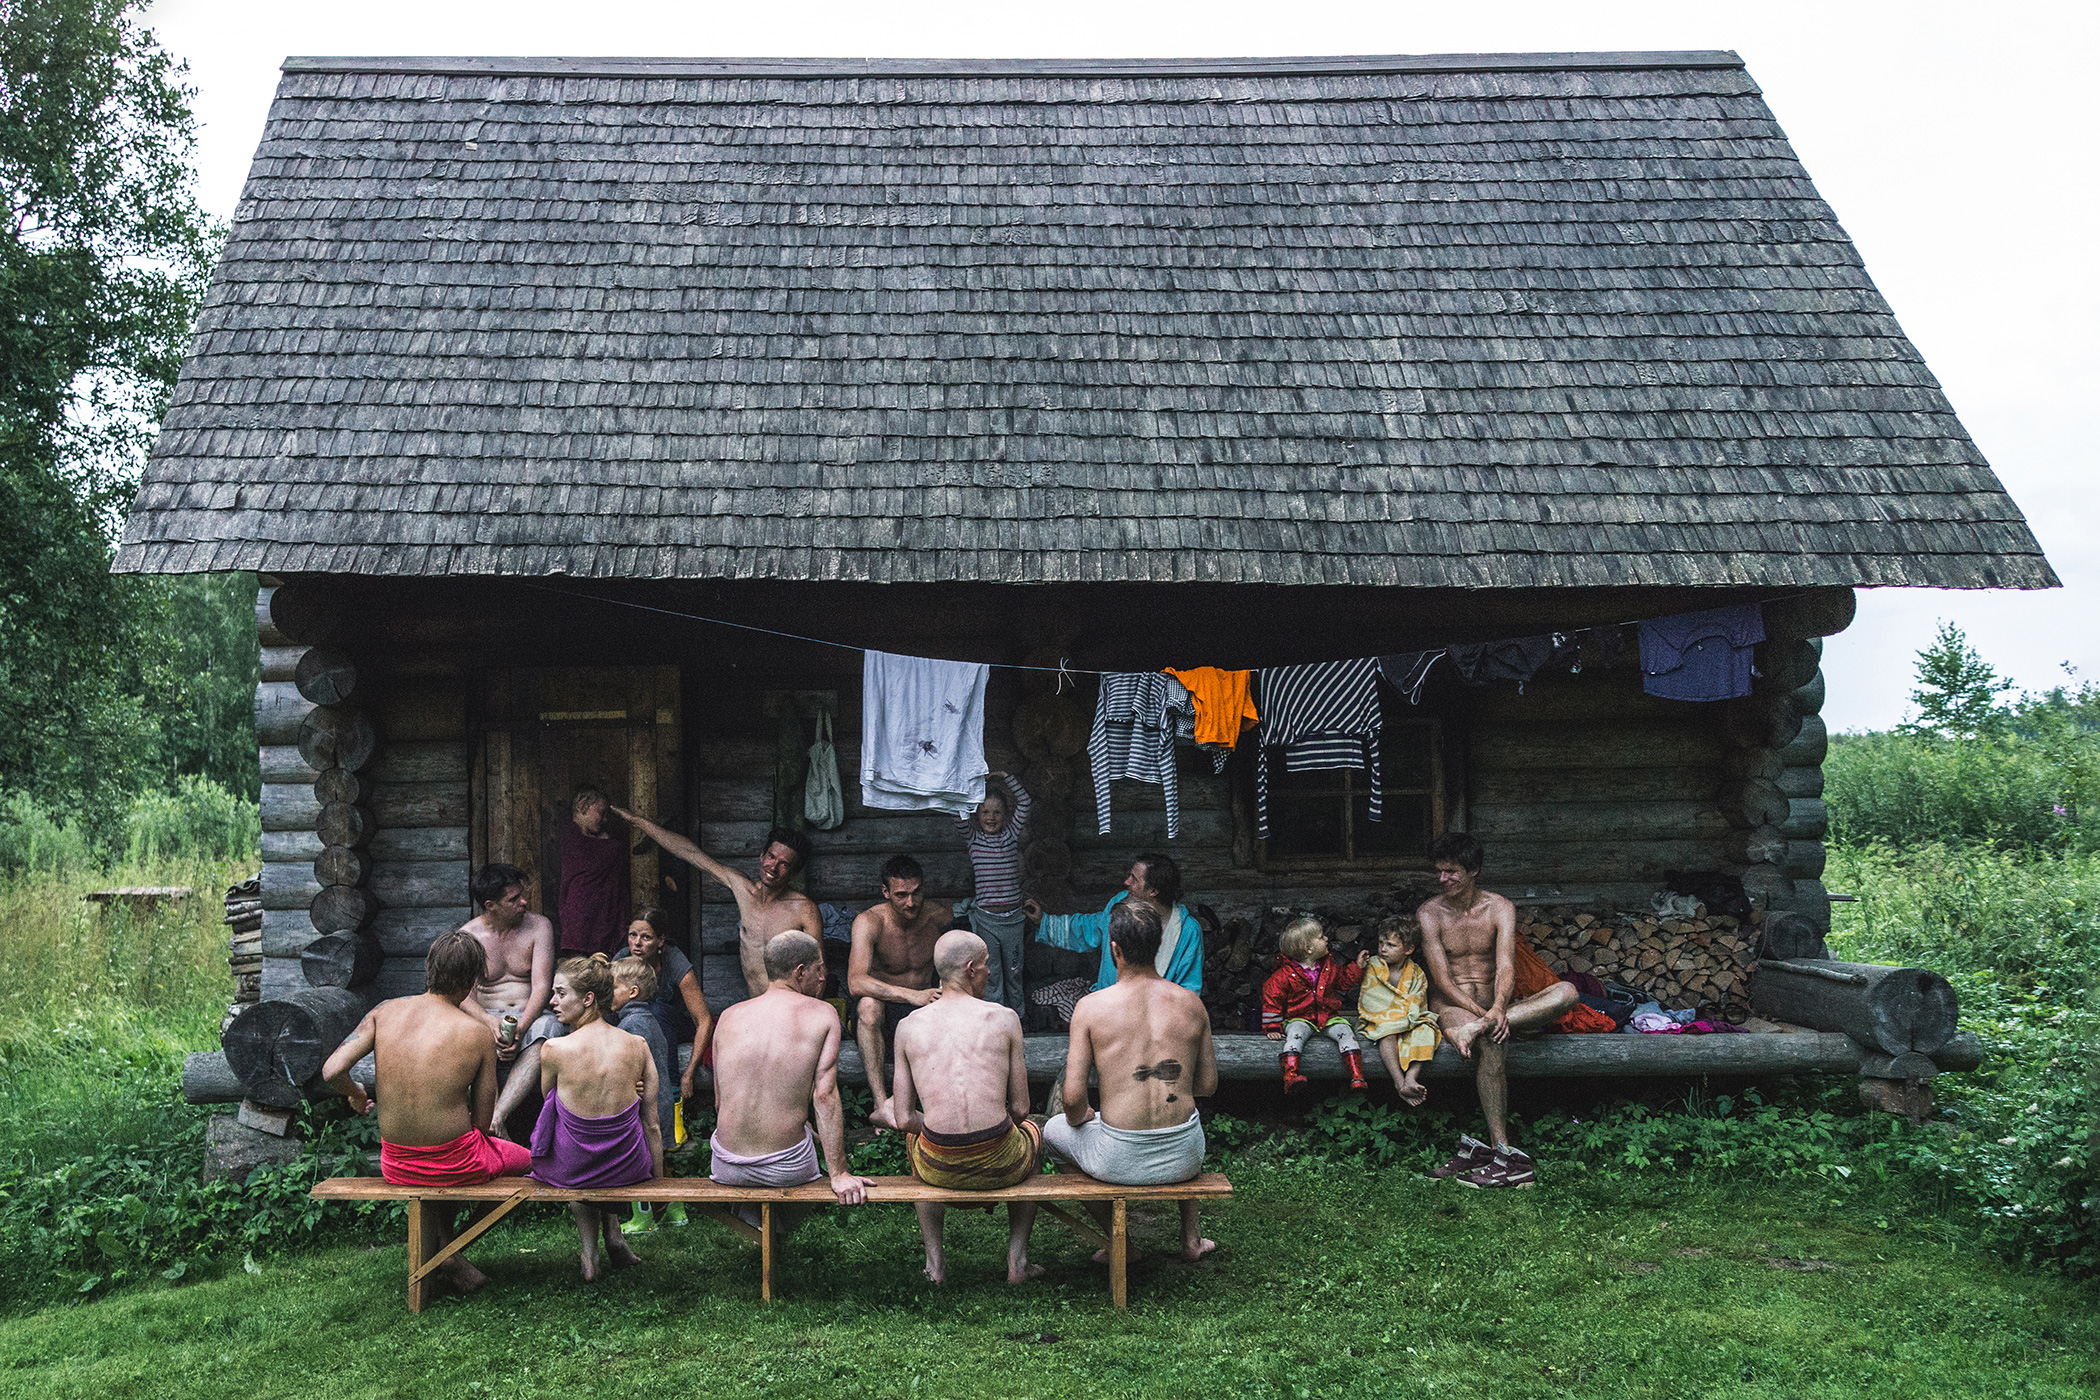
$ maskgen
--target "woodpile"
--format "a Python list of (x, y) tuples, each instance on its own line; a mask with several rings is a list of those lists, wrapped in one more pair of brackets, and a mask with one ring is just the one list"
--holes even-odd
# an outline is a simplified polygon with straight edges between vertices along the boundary
[(260, 874), (227, 889), (224, 900), (225, 922), (228, 929), (229, 962), (234, 984), (234, 996), (222, 1024), (222, 1030), (245, 1008), (261, 1000), (263, 910)]
[(1701, 1009), (1720, 1012), (1724, 1019), (1738, 1022), (1749, 1015), (1750, 966), (1756, 955), (1757, 927), (1763, 916), (1709, 915), (1701, 904), (1688, 919), (1652, 914), (1579, 912), (1565, 907), (1519, 909), (1518, 932), (1556, 973), (1582, 973), (1632, 989), (1644, 1000), (1656, 1000), (1666, 1009)]

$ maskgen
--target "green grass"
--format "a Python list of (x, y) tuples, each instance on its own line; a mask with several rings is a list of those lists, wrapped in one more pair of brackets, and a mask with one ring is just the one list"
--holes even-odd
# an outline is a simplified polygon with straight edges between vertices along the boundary
[[(0, 1325), (0, 1393), (43, 1397), (700, 1395), (1009, 1396), (1547, 1397), (2091, 1395), (2100, 1384), (2100, 1302), (2092, 1287), (2015, 1274), (1947, 1241), (1938, 1221), (1832, 1203), (1814, 1189), (1553, 1182), (1531, 1192), (1478, 1193), (1404, 1174), (1310, 1173), (1297, 1162), (1240, 1160), (1232, 1169), (1241, 1195), (1209, 1218), (1221, 1253), (1195, 1268), (1156, 1255), (1134, 1267), (1130, 1312), (1109, 1308), (1103, 1272), (1059, 1224), (1043, 1222), (1035, 1250), (1050, 1276), (1018, 1290), (1002, 1282), (1003, 1225), (976, 1213), (950, 1215), (951, 1285), (925, 1285), (910, 1213), (879, 1206), (818, 1218), (783, 1249), (780, 1302), (758, 1305), (756, 1254), (707, 1221), (642, 1240), (643, 1266), (594, 1287), (576, 1277), (573, 1230), (555, 1217), (501, 1225), (472, 1253), (494, 1282), (475, 1299), (442, 1299), (417, 1318), (406, 1314), (403, 1248), (329, 1248), (176, 1286), (156, 1284), (88, 1302), (48, 1307)], [(1138, 1216), (1141, 1244), (1169, 1245), (1172, 1209)]]

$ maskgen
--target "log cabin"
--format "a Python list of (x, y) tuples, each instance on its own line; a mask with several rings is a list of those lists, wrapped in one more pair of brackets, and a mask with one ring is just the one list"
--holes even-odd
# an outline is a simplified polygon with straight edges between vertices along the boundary
[[(428, 941), (465, 921), (470, 867), (515, 862), (553, 913), (568, 792), (588, 780), (748, 866), (775, 817), (795, 814), (814, 725), (831, 723), (848, 807), (803, 874), (810, 895), (848, 912), (872, 901), (884, 857), (916, 853), (937, 896), (967, 896), (969, 869), (951, 819), (866, 810), (857, 793), (861, 648), (993, 663), (986, 752), (1039, 799), (1026, 879), (1049, 909), (1098, 908), (1139, 850), (1170, 850), (1205, 918), (1214, 1023), (1237, 1032), (1289, 911), (1320, 912), (1344, 949), (1424, 895), (1432, 837), (1470, 829), (1542, 953), (1678, 1003), (1744, 1008), (1753, 960), (1824, 957), (1821, 639), (1847, 625), (1860, 587), (2048, 588), (2057, 578), (1732, 52), (1166, 61), (290, 58), (115, 566), (129, 572), (254, 571), (264, 665), (256, 702), (264, 839), (258, 1005), (228, 1028), (251, 1102), (334, 1025), (303, 989), (414, 992)], [(1181, 756), (1179, 836), (1168, 840), (1159, 789), (1118, 781), (1103, 835), (1085, 763), (1094, 670), (1274, 666), (1592, 629), (1742, 602), (1765, 608), (1754, 693), (1719, 704), (1653, 698), (1633, 657), (1475, 687), (1440, 668), (1415, 701), (1386, 691), (1382, 822), (1355, 773), (1281, 774), (1261, 840), (1246, 744), (1221, 773), (1192, 749)], [(742, 994), (726, 892), (642, 843), (630, 855), (631, 898), (671, 910), (718, 1006)], [(1855, 1069), (1876, 1050), (1826, 1024), (1785, 1066)], [(1712, 901), (1672, 916), (1653, 900), (1674, 890)], [(215, 1058), (194, 1094), (235, 1096)], [(1038, 948), (1031, 977), (1074, 970)]]

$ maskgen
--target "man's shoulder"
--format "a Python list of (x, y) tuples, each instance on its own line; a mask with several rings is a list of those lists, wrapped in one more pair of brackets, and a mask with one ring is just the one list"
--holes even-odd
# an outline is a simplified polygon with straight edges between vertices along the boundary
[(518, 930), (534, 938), (544, 934), (550, 936), (554, 933), (551, 920), (543, 914), (529, 912), (524, 915)]

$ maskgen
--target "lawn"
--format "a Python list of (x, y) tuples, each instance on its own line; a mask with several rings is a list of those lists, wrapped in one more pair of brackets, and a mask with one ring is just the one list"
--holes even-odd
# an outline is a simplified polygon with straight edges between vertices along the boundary
[[(482, 1294), (407, 1314), (401, 1246), (324, 1248), (178, 1285), (159, 1283), (20, 1315), (0, 1326), (0, 1392), (43, 1397), (700, 1395), (1333, 1397), (1470, 1394), (1495, 1397), (2092, 1395), (2100, 1386), (2100, 1297), (2092, 1287), (2013, 1272), (1949, 1237), (1943, 1222), (1800, 1186), (1554, 1181), (1528, 1192), (1478, 1193), (1399, 1170), (1366, 1174), (1256, 1152), (1231, 1164), (1241, 1195), (1210, 1219), (1220, 1253), (1193, 1268), (1156, 1254), (1133, 1268), (1133, 1307), (1120, 1316), (1108, 1305), (1103, 1272), (1059, 1225), (1044, 1223), (1036, 1247), (1049, 1277), (1018, 1289), (1002, 1282), (1002, 1226), (982, 1216), (950, 1216), (952, 1284), (937, 1291), (920, 1278), (915, 1228), (901, 1207), (836, 1212), (812, 1222), (783, 1251), (782, 1302), (756, 1303), (756, 1254), (706, 1221), (642, 1239), (643, 1266), (595, 1287), (576, 1277), (573, 1231), (554, 1215), (499, 1226), (473, 1254), (494, 1280)], [(1173, 1220), (1140, 1216), (1140, 1242), (1165, 1248)]]

